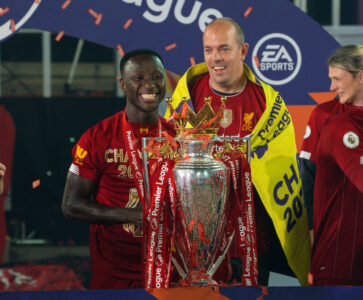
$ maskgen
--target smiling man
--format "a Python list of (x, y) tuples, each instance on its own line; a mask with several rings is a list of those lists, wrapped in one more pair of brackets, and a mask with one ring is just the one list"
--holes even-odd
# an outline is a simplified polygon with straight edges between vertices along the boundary
[[(308, 284), (306, 280), (309, 266), (310, 254), (310, 244), (308, 236), (308, 227), (306, 215), (303, 205), (293, 229), (289, 227), (283, 219), (295, 199), (302, 204), (301, 189), (301, 182), (296, 162), (297, 153), (293, 126), (290, 115), (280, 94), (267, 84), (256, 78), (244, 61), (245, 61), (249, 46), (245, 41), (244, 33), (241, 27), (235, 20), (228, 18), (218, 18), (209, 23), (203, 34), (204, 63), (192, 66), (179, 81), (173, 96), (172, 107), (177, 110), (181, 108), (183, 96), (189, 99), (188, 104), (198, 111), (203, 107), (205, 97), (211, 97), (210, 103), (216, 113), (221, 104), (221, 97), (226, 97), (224, 115), (218, 132), (219, 136), (241, 137), (252, 134), (251, 141), (252, 156), (251, 163), (257, 239), (258, 267), (258, 282), (262, 285), (268, 285), (269, 273), (272, 270), (293, 274), (286, 263), (286, 258), (289, 265), (299, 279), (302, 284)], [(241, 253), (236, 242), (230, 247), (231, 267), (226, 261), (217, 272), (215, 279), (226, 281), (236, 279), (240, 281), (242, 277), (242, 266)], [(293, 185), (282, 185), (287, 176), (293, 178)], [(286, 196), (283, 205), (278, 204), (279, 200), (277, 194)], [(169, 112), (164, 116), (169, 118)]]
[(161, 57), (153, 51), (146, 49), (139, 49), (127, 53), (122, 59), (120, 64), (121, 74), (120, 84), (126, 96), (127, 105), (123, 112), (119, 112), (95, 125), (84, 133), (73, 150), (73, 161), (69, 170), (62, 203), (62, 211), (67, 218), (76, 219), (90, 223), (90, 250), (92, 262), (92, 275), (90, 289), (97, 289), (140, 288), (142, 284), (143, 265), (142, 260), (142, 204), (144, 200), (144, 192), (141, 157), (141, 137), (160, 137), (164, 129), (173, 135), (173, 130), (159, 114), (158, 108), (165, 95), (165, 84), (164, 69)]

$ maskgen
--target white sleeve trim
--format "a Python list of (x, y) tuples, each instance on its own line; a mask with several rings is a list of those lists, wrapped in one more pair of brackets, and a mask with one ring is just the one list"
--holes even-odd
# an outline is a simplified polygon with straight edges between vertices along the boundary
[(69, 169), (70, 172), (75, 174), (78, 175), (79, 175), (80, 171), (79, 173), (79, 167), (76, 165), (72, 163)]
[(302, 151), (301, 150), (299, 157), (302, 158), (310, 160), (311, 154), (310, 152)]

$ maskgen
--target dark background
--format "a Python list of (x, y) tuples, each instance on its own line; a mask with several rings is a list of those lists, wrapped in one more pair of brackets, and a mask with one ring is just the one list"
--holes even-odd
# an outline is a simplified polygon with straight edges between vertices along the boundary
[[(88, 224), (65, 219), (61, 211), (61, 203), (67, 171), (72, 161), (71, 151), (84, 131), (99, 121), (123, 109), (125, 105), (125, 99), (121, 98), (54, 98), (50, 99), (38, 98), (14, 98), (8, 99), (0, 97), (0, 105), (4, 105), (13, 118), (16, 128), (16, 137), (11, 185), (11, 210), (6, 213), (6, 218), (8, 234), (13, 237), (17, 235), (19, 222), (24, 221), (26, 225), (26, 235), (32, 233), (32, 238), (46, 239), (58, 243), (72, 240), (76, 243), (88, 243)], [(40, 186), (33, 189), (32, 182), (40, 178)]]

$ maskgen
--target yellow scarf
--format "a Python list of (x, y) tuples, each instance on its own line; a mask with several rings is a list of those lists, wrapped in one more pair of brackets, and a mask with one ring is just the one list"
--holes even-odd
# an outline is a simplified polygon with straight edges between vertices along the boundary
[[(268, 213), (271, 218), (290, 267), (296, 275), (301, 285), (308, 285), (307, 278), (310, 267), (310, 257), (311, 249), (306, 211), (302, 195), (302, 186), (297, 164), (297, 152), (294, 129), (290, 115), (281, 96), (269, 85), (261, 81), (256, 82), (256, 77), (244, 63), (244, 74), (249, 80), (262, 86), (266, 99), (266, 109), (252, 132), (251, 147), (253, 154), (251, 161), (251, 170), (253, 183)], [(208, 71), (206, 64), (202, 63), (191, 67), (180, 79), (174, 92), (172, 105), (174, 109), (178, 107), (183, 96), (190, 99), (188, 84), (195, 78), (207, 73)], [(164, 117), (169, 117), (168, 110)]]

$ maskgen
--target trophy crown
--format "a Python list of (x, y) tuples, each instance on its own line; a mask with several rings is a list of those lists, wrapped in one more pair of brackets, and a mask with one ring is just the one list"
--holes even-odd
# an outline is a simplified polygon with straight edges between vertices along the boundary
[[(183, 97), (182, 100), (183, 105), (179, 113), (174, 110), (171, 104), (173, 100), (171, 97), (166, 99), (170, 113), (170, 119), (174, 120), (174, 125), (178, 136), (184, 136), (189, 134), (196, 135), (217, 135), (221, 120), (223, 119), (223, 115), (226, 99), (226, 97), (221, 97), (221, 105), (216, 113), (214, 111), (210, 103), (211, 101), (211, 97), (205, 97), (204, 100), (205, 103), (198, 113), (195, 113), (191, 107), (187, 103), (189, 98)], [(188, 122), (193, 128), (186, 128)]]

